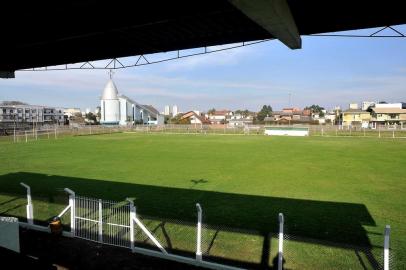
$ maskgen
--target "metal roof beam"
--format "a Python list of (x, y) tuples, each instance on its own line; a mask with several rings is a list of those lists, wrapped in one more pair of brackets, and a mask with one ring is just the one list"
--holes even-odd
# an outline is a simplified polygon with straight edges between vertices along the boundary
[(300, 35), (288, 4), (285, 0), (229, 0), (233, 5), (248, 17), (269, 32), (273, 36), (292, 49), (300, 49), (302, 44)]

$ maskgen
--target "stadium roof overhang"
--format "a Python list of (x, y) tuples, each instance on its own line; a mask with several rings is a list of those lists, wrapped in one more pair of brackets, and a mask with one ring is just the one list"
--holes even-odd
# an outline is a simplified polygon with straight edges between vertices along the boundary
[(3, 14), (0, 18), (2, 29), (2, 41), (0, 45), (0, 77), (13, 77), (15, 70), (72, 63), (155, 53), (263, 39), (276, 38), (292, 49), (301, 48), (301, 35), (358, 29), (401, 24), (406, 23), (405, 6), (404, 1), (329, 0), (224, 0), (162, 1), (152, 0), (128, 1), (82, 0), (50, 1), (16, 1), (2, 3)]

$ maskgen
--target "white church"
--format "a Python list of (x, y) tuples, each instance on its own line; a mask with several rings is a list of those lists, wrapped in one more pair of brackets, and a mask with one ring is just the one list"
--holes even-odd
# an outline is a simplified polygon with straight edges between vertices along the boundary
[(103, 91), (101, 98), (101, 118), (100, 123), (103, 125), (120, 125), (124, 126), (137, 124), (158, 125), (164, 124), (164, 116), (159, 113), (155, 108), (150, 105), (142, 105), (123, 95), (119, 95), (117, 88), (112, 79), (110, 78)]

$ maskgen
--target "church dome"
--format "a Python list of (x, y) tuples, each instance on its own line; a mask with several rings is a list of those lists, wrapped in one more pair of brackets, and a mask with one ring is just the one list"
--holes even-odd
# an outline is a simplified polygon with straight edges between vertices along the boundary
[(103, 91), (101, 99), (104, 100), (114, 100), (118, 99), (118, 91), (116, 86), (112, 80), (110, 79), (107, 83)]

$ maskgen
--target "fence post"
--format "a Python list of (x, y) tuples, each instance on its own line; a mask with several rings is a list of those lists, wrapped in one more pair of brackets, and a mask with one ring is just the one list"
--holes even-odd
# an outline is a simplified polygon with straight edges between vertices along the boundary
[(135, 252), (135, 248), (134, 241), (135, 243), (134, 234), (135, 234), (134, 227), (134, 222), (136, 215), (136, 210), (134, 205), (134, 201), (131, 199), (127, 198), (127, 202), (128, 200), (130, 204), (130, 247), (133, 253)]
[(199, 203), (196, 203), (196, 207), (198, 212), (197, 232), (196, 252), (196, 260), (198, 261), (202, 261), (201, 243), (201, 232), (202, 214), (202, 209)]
[(386, 225), (384, 235), (384, 270), (389, 270), (389, 255), (390, 237), (390, 225)]
[(278, 270), (282, 270), (283, 268), (283, 247), (284, 229), (284, 217), (282, 213), (279, 213), (279, 237), (278, 258)]
[(26, 185), (25, 183), (21, 182), (20, 184), (24, 187), (26, 188), (27, 192), (27, 207), (26, 205), (27, 220), (28, 224), (33, 225), (33, 219), (34, 221), (33, 214), (33, 208), (31, 196), (31, 191), (30, 186)]
[(98, 230), (98, 239), (101, 244), (103, 241), (103, 228), (102, 211), (102, 201), (100, 198), (98, 201), (99, 218), (98, 227), (99, 227)]
[(63, 189), (69, 194), (69, 203), (71, 211), (71, 216), (70, 220), (71, 226), (71, 235), (72, 237), (75, 236), (75, 193), (71, 190), (68, 188)]

